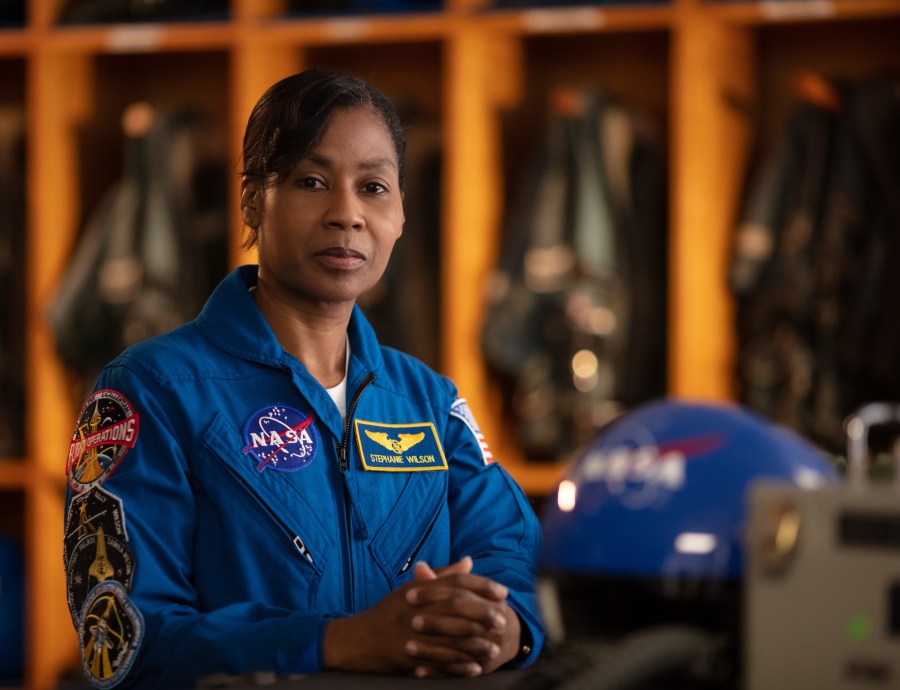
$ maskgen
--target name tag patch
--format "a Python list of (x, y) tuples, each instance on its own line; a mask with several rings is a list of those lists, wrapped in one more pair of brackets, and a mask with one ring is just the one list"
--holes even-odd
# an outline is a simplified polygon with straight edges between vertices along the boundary
[(389, 424), (356, 419), (354, 423), (355, 435), (364, 470), (372, 471), (388, 471), (399, 472), (443, 470), (449, 468), (433, 424), (429, 422), (402, 424)]

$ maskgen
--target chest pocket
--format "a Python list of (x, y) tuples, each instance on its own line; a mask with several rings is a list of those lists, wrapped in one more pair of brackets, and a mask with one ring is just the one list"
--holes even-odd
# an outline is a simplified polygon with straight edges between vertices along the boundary
[[(332, 505), (329, 499), (314, 508), (304, 495), (300, 482), (312, 484), (305, 490), (321, 496), (329, 491), (322, 483), (326, 481), (322, 472), (309, 473), (299, 480), (295, 475), (270, 471), (258, 472), (253, 461), (242, 454), (243, 436), (221, 415), (217, 415), (203, 436), (195, 467), (195, 471), (206, 492), (214, 496), (224, 495), (221, 489), (223, 484), (229, 485), (228, 493), (242, 497), (241, 504), (226, 506), (224, 510), (226, 521), (239, 533), (246, 533), (248, 528), (256, 535), (263, 531), (274, 534), (276, 540), (284, 546), (278, 552), (301, 558), (316, 574), (321, 574), (333, 558), (335, 545), (318, 514)], [(262, 518), (266, 524), (253, 524), (256, 515)], [(252, 543), (246, 546), (249, 551), (255, 550)]]
[[(448, 471), (408, 473), (404, 475), (405, 485), (389, 513), (375, 533), (370, 543), (371, 556), (393, 587), (408, 579), (414, 560), (427, 559), (433, 566), (445, 565), (449, 557), (449, 518), (447, 506)], [(368, 484), (391, 483), (384, 473), (364, 473)]]

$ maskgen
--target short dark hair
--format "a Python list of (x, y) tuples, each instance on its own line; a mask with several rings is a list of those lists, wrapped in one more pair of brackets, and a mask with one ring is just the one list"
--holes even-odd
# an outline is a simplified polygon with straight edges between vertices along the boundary
[[(404, 188), (406, 138), (397, 112), (392, 102), (379, 90), (367, 81), (346, 73), (330, 69), (316, 68), (297, 73), (274, 84), (262, 95), (253, 108), (246, 127), (243, 142), (243, 165), (242, 176), (265, 186), (282, 182), (300, 159), (306, 156), (318, 143), (333, 111), (337, 109), (350, 109), (370, 107), (381, 116), (392, 137), (398, 160), (398, 173), (400, 189)], [(247, 246), (255, 245), (255, 232), (248, 239)]]

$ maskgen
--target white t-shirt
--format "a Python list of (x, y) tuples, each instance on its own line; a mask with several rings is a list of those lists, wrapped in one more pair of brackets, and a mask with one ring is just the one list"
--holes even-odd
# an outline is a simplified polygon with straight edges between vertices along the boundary
[(349, 338), (347, 338), (346, 345), (345, 368), (344, 376), (340, 383), (334, 387), (325, 389), (339, 410), (343, 419), (345, 419), (347, 410), (346, 390), (347, 388), (347, 375), (350, 353)]

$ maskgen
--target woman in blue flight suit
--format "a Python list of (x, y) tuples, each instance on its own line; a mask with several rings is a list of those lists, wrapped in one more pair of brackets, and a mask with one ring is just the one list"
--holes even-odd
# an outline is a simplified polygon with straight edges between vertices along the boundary
[(377, 283), (403, 227), (403, 134), (394, 108), (380, 92), (355, 77), (327, 71), (307, 71), (273, 85), (256, 105), (245, 132), (240, 212), (259, 255), (258, 265), (240, 267), (222, 281), (195, 322), (129, 349), (106, 367), (80, 413), (69, 450), (65, 554), (70, 609), (79, 636), (84, 672), (97, 687), (191, 687), (196, 679), (213, 673), (310, 673), (329, 669), (418, 675), (472, 676), (533, 662), (543, 638), (533, 594), (533, 571), (540, 527), (522, 491), (488, 452), (473, 417), (452, 383), (407, 355), (380, 346), (354, 300)]

